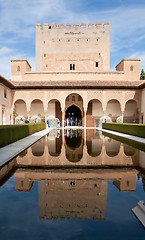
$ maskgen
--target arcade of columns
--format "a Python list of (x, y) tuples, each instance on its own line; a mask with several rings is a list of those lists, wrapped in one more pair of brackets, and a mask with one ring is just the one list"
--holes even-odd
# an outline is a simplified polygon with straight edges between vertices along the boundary
[[(141, 112), (140, 99), (140, 95), (138, 90), (134, 90), (126, 91), (121, 90), (111, 91), (112, 90), (88, 91), (80, 90), (78, 94), (78, 90), (70, 91), (62, 91), (57, 90), (53, 91), (48, 91), (44, 90), (42, 91), (38, 90), (24, 91), (15, 91), (12, 108), (11, 120), (17, 116), (21, 115), (29, 121), (32, 117), (33, 114), (38, 116), (46, 122), (48, 118), (52, 118), (48, 115), (51, 114), (49, 108), (49, 103), (55, 103), (53, 111), (55, 111), (55, 116), (53, 117), (58, 117), (62, 123), (62, 128), (64, 125), (64, 121), (66, 111), (69, 107), (73, 105), (79, 108), (81, 111), (83, 122), (84, 127), (89, 126), (85, 122), (89, 122), (88, 116), (91, 110), (91, 117), (103, 118), (103, 120), (108, 117), (113, 118), (113, 116), (120, 118), (120, 122), (124, 122), (124, 118), (139, 118), (139, 121), (141, 121), (141, 114), (137, 116), (137, 114)], [(17, 105), (20, 105), (19, 110), (18, 109)], [(90, 106), (90, 103), (92, 103), (93, 106)], [(74, 95), (75, 99), (72, 99)], [(15, 116), (12, 115), (15, 114)]]

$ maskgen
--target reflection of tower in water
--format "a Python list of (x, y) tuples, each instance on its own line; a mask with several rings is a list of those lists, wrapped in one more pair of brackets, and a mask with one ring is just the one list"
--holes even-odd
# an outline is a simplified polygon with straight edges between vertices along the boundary
[(89, 219), (98, 220), (100, 216), (102, 220), (105, 220), (106, 213), (107, 197), (107, 180), (85, 179), (87, 180), (81, 179), (68, 179), (66, 180), (43, 180), (39, 181), (39, 216), (42, 221), (45, 217), (49, 220), (52, 219), (57, 219), (59, 216), (63, 221), (63, 219), (73, 217), (76, 219), (79, 218), (83, 220), (85, 218)]
[(61, 169), (53, 170), (44, 170), (40, 169), (34, 170), (21, 168), (23, 169), (18, 169), (15, 173), (15, 190), (28, 192), (31, 190), (34, 181), (38, 181), (39, 209), (39, 215), (41, 220), (45, 219), (57, 219), (59, 216), (61, 219), (73, 217), (76, 218), (84, 219), (84, 218), (97, 220), (100, 216), (103, 221), (106, 217), (107, 197), (107, 181), (111, 180), (115, 188), (122, 192), (135, 191), (136, 189), (136, 175), (138, 171), (132, 168), (127, 171), (126, 168), (118, 169), (89, 169), (73, 169), (65, 170)]

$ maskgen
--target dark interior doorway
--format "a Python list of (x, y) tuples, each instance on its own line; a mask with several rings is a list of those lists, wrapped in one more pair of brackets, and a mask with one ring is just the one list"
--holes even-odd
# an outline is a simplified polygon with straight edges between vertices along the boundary
[(73, 119), (73, 125), (77, 125), (81, 126), (82, 124), (82, 115), (81, 111), (77, 106), (73, 105), (69, 107), (68, 107), (65, 113), (65, 118), (67, 123), (67, 119)]

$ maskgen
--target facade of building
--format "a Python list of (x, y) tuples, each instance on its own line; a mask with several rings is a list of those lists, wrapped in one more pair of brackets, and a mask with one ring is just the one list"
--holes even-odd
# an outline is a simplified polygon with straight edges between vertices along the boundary
[[(37, 121), (49, 121), (52, 126), (59, 122), (62, 127), (68, 124), (67, 120), (73, 118), (73, 125), (81, 125), (85, 127), (94, 127), (102, 124), (103, 121), (116, 122), (135, 122), (145, 123), (144, 112), (144, 82), (140, 80), (140, 59), (123, 59), (116, 67), (116, 71), (110, 71), (110, 40), (109, 23), (105, 22), (103, 26), (99, 23), (95, 24), (89, 23), (87, 27), (84, 22), (79, 26), (77, 23), (72, 26), (68, 23), (64, 28), (64, 24), (59, 24), (58, 27), (55, 23), (49, 24), (46, 23), (42, 26), (36, 23), (36, 71), (32, 73), (31, 67), (26, 59), (11, 60), (11, 80), (9, 81), (0, 76), (0, 124), (21, 123), (27, 121), (32, 122)], [(7, 97), (4, 96), (7, 91)]]

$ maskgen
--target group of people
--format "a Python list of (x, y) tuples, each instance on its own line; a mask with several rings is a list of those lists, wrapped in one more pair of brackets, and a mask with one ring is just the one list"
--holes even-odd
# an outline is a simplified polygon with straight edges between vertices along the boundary
[[(82, 122), (80, 118), (79, 120), (77, 117), (69, 117), (65, 119), (64, 122), (64, 126), (82, 126)], [(59, 119), (55, 119), (55, 122), (53, 118), (53, 124), (51, 119), (49, 119), (48, 121), (47, 119), (47, 125), (48, 129), (50, 127), (55, 127), (60, 128), (61, 126), (60, 120)]]
[(65, 126), (81, 126), (82, 123), (81, 120), (76, 117), (77, 118), (71, 117), (69, 117), (65, 119)]

